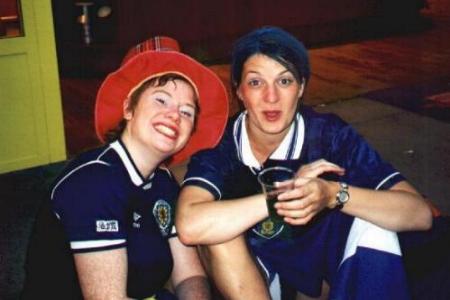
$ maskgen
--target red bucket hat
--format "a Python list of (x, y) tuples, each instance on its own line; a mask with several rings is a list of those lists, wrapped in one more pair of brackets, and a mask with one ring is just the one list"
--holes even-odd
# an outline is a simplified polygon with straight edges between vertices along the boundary
[(197, 117), (195, 130), (184, 148), (170, 158), (167, 162), (171, 165), (184, 161), (197, 151), (214, 147), (219, 141), (225, 128), (228, 116), (228, 95), (223, 83), (215, 73), (190, 57), (179, 52), (179, 47), (177, 41), (168, 37), (154, 37), (130, 49), (118, 70), (108, 75), (102, 84), (97, 94), (95, 112), (95, 127), (98, 138), (104, 143), (106, 133), (115, 128), (123, 118), (123, 103), (132, 91), (150, 78), (169, 73), (176, 73), (182, 75), (195, 86), (198, 95), (200, 111)]

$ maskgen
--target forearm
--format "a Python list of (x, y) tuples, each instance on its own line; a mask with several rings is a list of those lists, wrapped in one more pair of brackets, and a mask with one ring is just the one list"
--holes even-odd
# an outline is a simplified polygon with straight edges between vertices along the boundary
[[(349, 199), (342, 208), (342, 212), (359, 218), (391, 231), (426, 230), (430, 228), (432, 221), (431, 209), (427, 203), (413, 187), (406, 182), (402, 181), (393, 186), (390, 190), (374, 190), (350, 186), (348, 190), (349, 195)], [(284, 217), (285, 222), (294, 225), (304, 225), (311, 221), (314, 216), (326, 207), (333, 209), (337, 206), (336, 197), (337, 193), (340, 189), (339, 182), (327, 181), (317, 178), (297, 178), (295, 181), (295, 188), (285, 192), (278, 196), (278, 200), (275, 205), (278, 214)]]
[(382, 191), (365, 189), (351, 186), (349, 189), (350, 199), (345, 205), (342, 210), (343, 212), (365, 220), (384, 228), (393, 231), (426, 230), (430, 228), (431, 224), (431, 211), (428, 205), (420, 195), (409, 188), (403, 189), (404, 185), (401, 183), (391, 189)]
[(179, 206), (177, 212), (176, 224), (179, 236), (183, 243), (190, 244), (213, 244), (225, 242), (239, 235), (264, 218), (268, 216), (265, 196), (261, 194), (240, 199), (215, 201), (212, 199), (205, 201), (199, 201), (193, 202), (192, 199), (198, 196), (182, 192), (179, 201)]
[(184, 280), (178, 284), (175, 288), (175, 292), (179, 300), (204, 300), (211, 299), (210, 287), (207, 278), (204, 276), (194, 276)]

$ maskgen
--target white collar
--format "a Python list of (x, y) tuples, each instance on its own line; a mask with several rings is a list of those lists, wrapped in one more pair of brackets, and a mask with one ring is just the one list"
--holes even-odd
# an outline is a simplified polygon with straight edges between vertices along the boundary
[[(271, 155), (269, 158), (276, 160), (298, 159), (300, 156), (304, 140), (305, 128), (303, 118), (300, 113), (296, 113), (295, 119), (283, 140), (277, 148)], [(234, 137), (240, 160), (246, 165), (252, 168), (261, 169), (261, 166), (252, 151), (245, 124), (247, 115), (247, 111), (244, 111), (236, 120), (234, 126)]]
[(110, 144), (110, 147), (116, 151), (123, 163), (133, 183), (137, 186), (141, 186), (143, 183), (152, 179), (154, 175), (154, 171), (148, 178), (149, 179), (144, 179), (140, 172), (138, 170), (135, 164), (129, 154), (128, 151), (125, 146), (120, 140), (116, 140)]

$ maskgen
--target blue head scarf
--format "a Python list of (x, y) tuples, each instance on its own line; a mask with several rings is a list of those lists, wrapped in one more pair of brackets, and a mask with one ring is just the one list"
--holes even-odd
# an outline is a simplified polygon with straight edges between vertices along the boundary
[(263, 27), (249, 33), (237, 40), (232, 51), (231, 74), (231, 79), (234, 89), (240, 85), (243, 66), (248, 58), (255, 54), (263, 54), (275, 60), (287, 68), (295, 77), (299, 83), (307, 83), (310, 76), (310, 72), (309, 61), (307, 51), (303, 43), (287, 32), (277, 27)]

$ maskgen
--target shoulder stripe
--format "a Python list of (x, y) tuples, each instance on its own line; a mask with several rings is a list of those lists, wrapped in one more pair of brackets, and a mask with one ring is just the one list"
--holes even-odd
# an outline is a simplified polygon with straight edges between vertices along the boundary
[(212, 187), (217, 193), (219, 195), (219, 199), (218, 199), (219, 201), (222, 197), (221, 193), (218, 187), (212, 183), (212, 182), (201, 177), (192, 177), (185, 179), (181, 184), (182, 187), (186, 182), (191, 181), (200, 181), (205, 183)]
[(67, 174), (60, 180), (57, 183), (52, 190), (50, 199), (53, 199), (54, 193), (58, 186), (65, 180), (74, 173), (86, 166), (94, 164), (102, 164), (108, 166), (109, 166), (109, 164), (103, 161), (99, 160), (94, 160), (83, 164), (77, 167), (72, 170)]
[(84, 249), (99, 248), (107, 246), (112, 246), (116, 245), (125, 244), (126, 240), (124, 239), (119, 239), (117, 240), (104, 240), (84, 241), (74, 241), (70, 242), (71, 247), (73, 250)]
[(400, 172), (395, 172), (393, 173), (388, 176), (383, 180), (379, 183), (375, 189), (375, 190), (379, 190), (386, 182), (395, 176), (400, 174)]

